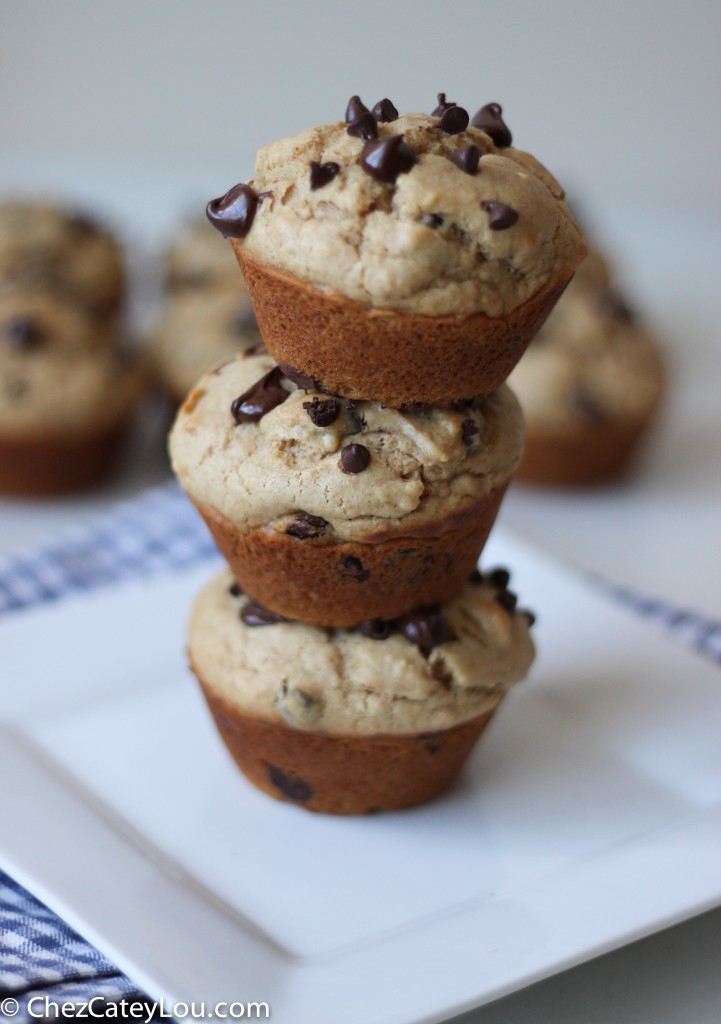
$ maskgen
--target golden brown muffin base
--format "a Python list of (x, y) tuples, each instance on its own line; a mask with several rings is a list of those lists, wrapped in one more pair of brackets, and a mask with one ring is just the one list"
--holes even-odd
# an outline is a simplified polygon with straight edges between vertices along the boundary
[(322, 627), (348, 627), (370, 618), (392, 619), (418, 606), (444, 601), (456, 594), (472, 573), (495, 520), (507, 485), (501, 486), (479, 500), (415, 532), (375, 534), (365, 542), (328, 543), (316, 538), (301, 539), (260, 527), (242, 535), (230, 521), (206, 505), (196, 505), (241, 588), (263, 606), (283, 617)]
[(596, 423), (540, 428), (527, 422), (524, 455), (514, 478), (520, 481), (540, 485), (567, 487), (587, 487), (611, 482), (622, 477), (628, 470), (638, 446), (650, 423), (651, 413), (641, 419), (620, 422), (602, 421)]
[(237, 239), (231, 241), (249, 290), (263, 339), (275, 361), (301, 370), (332, 393), (356, 399), (374, 399), (393, 408), (409, 402), (444, 404), (467, 397), (488, 394), (502, 385), (569, 282), (553, 282), (504, 318), (490, 318), (480, 313), (461, 316), (418, 316), (363, 306), (336, 293), (326, 292), (249, 257)]
[(40, 436), (25, 438), (0, 438), (0, 493), (20, 497), (46, 497), (76, 492), (98, 486), (106, 481), (116, 469), (130, 424), (130, 416), (101, 429), (77, 434)]
[(478, 738), (496, 711), (498, 705), (482, 715), (444, 730), (413, 734), (356, 736), (328, 734), (295, 729), (282, 723), (259, 719), (240, 711), (217, 693), (199, 674), (191, 660), (191, 666), (199, 681), (218, 730), (233, 759), (250, 782), (270, 796), (316, 812), (335, 814), (366, 814), (383, 810), (397, 810), (429, 801), (444, 792), (456, 777)]

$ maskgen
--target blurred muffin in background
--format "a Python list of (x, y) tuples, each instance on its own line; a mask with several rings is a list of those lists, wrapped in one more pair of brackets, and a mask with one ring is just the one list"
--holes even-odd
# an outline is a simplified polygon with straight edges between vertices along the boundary
[(147, 379), (146, 360), (126, 348), (119, 331), (125, 287), (125, 275), (119, 243), (89, 219), (46, 204), (8, 201), (0, 203), (0, 493), (21, 496), (46, 496), (76, 491), (102, 483), (114, 470)]
[(242, 352), (262, 352), (263, 346), (250, 300), (231, 248), (204, 217), (186, 225), (166, 255), (166, 294), (164, 308), (150, 339), (150, 353), (157, 381), (175, 405), (179, 404), (205, 372), (234, 358)]
[(656, 338), (638, 321), (613, 283), (608, 264), (601, 252), (593, 249), (579, 267), (575, 277), (508, 380), (520, 401), (526, 419), (526, 449), (515, 479), (535, 484), (554, 486), (586, 486), (610, 482), (626, 473), (638, 447), (650, 427), (664, 391), (665, 377), (663, 360)]

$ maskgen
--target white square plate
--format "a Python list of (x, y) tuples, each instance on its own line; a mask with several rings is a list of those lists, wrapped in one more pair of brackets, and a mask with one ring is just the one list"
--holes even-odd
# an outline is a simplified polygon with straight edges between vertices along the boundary
[(538, 660), (528, 681), (513, 691), (479, 745), (458, 785), (441, 801), (402, 813), (347, 819), (318, 816), (269, 799), (252, 788), (234, 767), (215, 733), (184, 660), (184, 627), (191, 601), (215, 565), (109, 589), (8, 617), (0, 625), (4, 693), (0, 742), (0, 863), (81, 932), (152, 995), (172, 1001), (266, 1001), (279, 1024), (418, 1024), (447, 1018), (721, 902), (721, 677), (716, 667), (675, 646), (649, 625), (613, 605), (584, 581), (497, 529), (482, 562), (509, 565), (523, 604), (538, 610)]

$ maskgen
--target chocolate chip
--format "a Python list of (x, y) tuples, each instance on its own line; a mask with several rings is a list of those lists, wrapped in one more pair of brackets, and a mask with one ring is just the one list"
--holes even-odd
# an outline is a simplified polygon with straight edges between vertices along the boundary
[(399, 411), (405, 414), (414, 414), (427, 412), (433, 409), (433, 404), (421, 402), (408, 402), (400, 404)]
[(313, 789), (309, 783), (303, 779), (290, 776), (274, 765), (268, 765), (268, 777), (271, 784), (283, 795), (289, 799), (298, 802), (304, 802), (310, 799), (313, 795)]
[(426, 226), (432, 229), (437, 229), (443, 225), (444, 221), (441, 215), (430, 213), (423, 213), (421, 216), (421, 222)]
[(497, 103), (489, 103), (482, 107), (472, 118), (471, 124), (486, 133), (499, 148), (508, 147), (512, 142), (512, 135), (502, 118), (502, 107)]
[(445, 93), (442, 92), (437, 94), (437, 107), (432, 112), (431, 116), (438, 117), (440, 118), (450, 108), (457, 106), (456, 102), (447, 101)]
[(494, 596), (494, 600), (505, 610), (511, 614), (515, 611), (517, 603), (517, 595), (508, 589), (501, 589)]
[(310, 161), (310, 190), (314, 191), (325, 186), (336, 177), (340, 170), (340, 166), (335, 162), (328, 162), (322, 163)]
[(19, 350), (29, 350), (37, 348), (43, 341), (44, 333), (41, 327), (29, 317), (17, 316), (4, 321), (0, 327), (0, 335), (5, 343), (11, 348)]
[(604, 409), (598, 398), (585, 388), (579, 387), (569, 395), (568, 401), (570, 410), (581, 418), (590, 422), (598, 422), (604, 419)]
[(230, 585), (228, 589), (231, 596), (238, 597), (242, 595), (243, 591), (238, 582), (234, 580)]
[(321, 517), (313, 515), (303, 511), (296, 513), (293, 521), (286, 529), (285, 533), (295, 538), (303, 540), (317, 537), (328, 524), (326, 520)]
[(279, 367), (275, 367), (265, 375), (231, 404), (231, 412), (237, 424), (256, 422), (287, 399), (289, 392), (284, 389), (281, 384), (284, 375)]
[(523, 609), (517, 609), (517, 614), (518, 614), (527, 618), (529, 627), (533, 626), (537, 620), (536, 614), (530, 610), (525, 608)]
[[(258, 355), (267, 355), (268, 353), (263, 341), (244, 349), (242, 352), (242, 357), (247, 358)], [(211, 371), (215, 373), (216, 371)]]
[(484, 578), (482, 574), (478, 568), (475, 568), (469, 578), (468, 582), (474, 585), (479, 585), (484, 582)]
[(357, 474), (362, 472), (368, 467), (371, 457), (369, 450), (361, 444), (352, 443), (343, 447), (341, 451), (341, 466), (344, 472), (351, 474)]
[(210, 201), (206, 208), (206, 214), (210, 222), (224, 237), (243, 238), (251, 228), (259, 198), (255, 194), (249, 185), (241, 183), (232, 187), (224, 196)]
[(375, 119), (381, 123), (388, 123), (397, 119), (399, 115), (398, 110), (387, 97), (376, 103), (372, 109), (372, 113)]
[(392, 629), (392, 623), (382, 619), (376, 618), (361, 622), (357, 627), (358, 631), (364, 636), (370, 639), (381, 641), (386, 639), (391, 635)]
[(362, 152), (360, 160), (361, 165), (366, 172), (378, 181), (389, 184), (394, 183), (400, 174), (409, 172), (416, 162), (416, 156), (400, 134), (374, 140), (367, 142)]
[(477, 172), (480, 160), (480, 151), (477, 146), (471, 144), (463, 147), (449, 156), (449, 159), (466, 174), (473, 175)]
[(635, 323), (636, 319), (635, 313), (621, 296), (616, 292), (609, 290), (601, 297), (598, 304), (599, 312), (603, 315), (607, 316), (620, 323), (631, 324)]
[(279, 367), (285, 377), (302, 389), (308, 391), (325, 391), (320, 382), (306, 374), (286, 364), (280, 364)]
[(99, 227), (97, 221), (83, 211), (74, 211), (68, 214), (68, 225), (79, 235), (93, 235), (99, 233)]
[(471, 419), (465, 419), (461, 424), (461, 437), (464, 444), (469, 447), (473, 443), (473, 439), (479, 434), (479, 428), (475, 421)]
[(417, 608), (403, 616), (397, 620), (397, 628), (408, 640), (416, 645), (426, 658), (434, 648), (454, 638), (450, 629), (438, 606), (432, 605)]
[(342, 558), (343, 569), (340, 574), (345, 577), (349, 577), (360, 583), (366, 582), (371, 575), (370, 570), (366, 569), (360, 559), (354, 556), (347, 555)]
[(362, 114), (368, 112), (368, 108), (363, 103), (358, 95), (353, 95), (348, 103), (345, 114), (345, 120), (347, 124), (353, 121)]
[(489, 226), (491, 230), (503, 230), (508, 228), (515, 224), (518, 219), (518, 213), (512, 208), (503, 202), (497, 201), (486, 201), (481, 203), (481, 207), (489, 216)]
[(240, 613), (240, 617), (244, 624), (251, 627), (265, 626), (280, 623), (287, 621), (284, 617), (277, 614), (265, 608), (253, 600), (251, 598), (245, 605)]
[(353, 435), (362, 431), (366, 425), (366, 420), (357, 410), (357, 402), (352, 399), (345, 399), (346, 423), (346, 429), (348, 434)]
[(452, 106), (445, 110), (440, 119), (437, 127), (441, 130), (449, 134), (454, 135), (462, 133), (468, 126), (469, 120), (469, 116), (466, 110), (459, 106)]
[(511, 577), (509, 570), (499, 567), (488, 573), (488, 578), (494, 586), (500, 589), (506, 589)]
[(340, 410), (340, 402), (334, 398), (320, 399), (316, 396), (309, 402), (302, 402), (303, 408), (308, 414), (313, 424), (318, 427), (326, 427), (332, 424), (338, 417)]
[(377, 138), (378, 133), (377, 128), (377, 123), (373, 114), (367, 111), (361, 114), (350, 122), (346, 130), (349, 135), (359, 138), (366, 142)]

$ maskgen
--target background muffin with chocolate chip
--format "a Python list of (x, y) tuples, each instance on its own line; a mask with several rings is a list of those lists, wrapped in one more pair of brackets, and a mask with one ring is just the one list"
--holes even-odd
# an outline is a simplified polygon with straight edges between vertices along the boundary
[(433, 115), (400, 115), (388, 99), (368, 111), (357, 96), (349, 102), (345, 121), (323, 125), (263, 148), (258, 155), (255, 178), (208, 205), (209, 219), (232, 242), (246, 278), (266, 344), (278, 362), (297, 368), (334, 392), (352, 398), (373, 398), (396, 408), (406, 402), (444, 403), (493, 390), (505, 379), (565, 287), (585, 250), (582, 236), (565, 203), (562, 187), (533, 157), (514, 148), (497, 103), (482, 107), (470, 123), (467, 112), (441, 95)]
[(181, 484), (199, 510), (242, 587), (270, 611), (319, 626), (347, 626), (369, 618), (398, 616), (416, 605), (450, 598), (470, 575), (493, 523), (507, 485), (522, 455), (523, 425), (518, 403), (505, 386), (484, 398), (458, 402), (447, 408), (411, 406), (395, 410), (374, 401), (347, 400), (319, 392), (295, 373), (289, 379), (268, 355), (237, 359), (202, 378), (179, 413), (170, 438), (171, 461)]
[(594, 251), (558, 304), (509, 381), (522, 404), (526, 421), (527, 441), (517, 478), (531, 483), (564, 486), (582, 486), (608, 482), (621, 476), (628, 468), (642, 440), (651, 427), (665, 388), (664, 362), (657, 340), (634, 316), (613, 283), (608, 265), (601, 254)]

